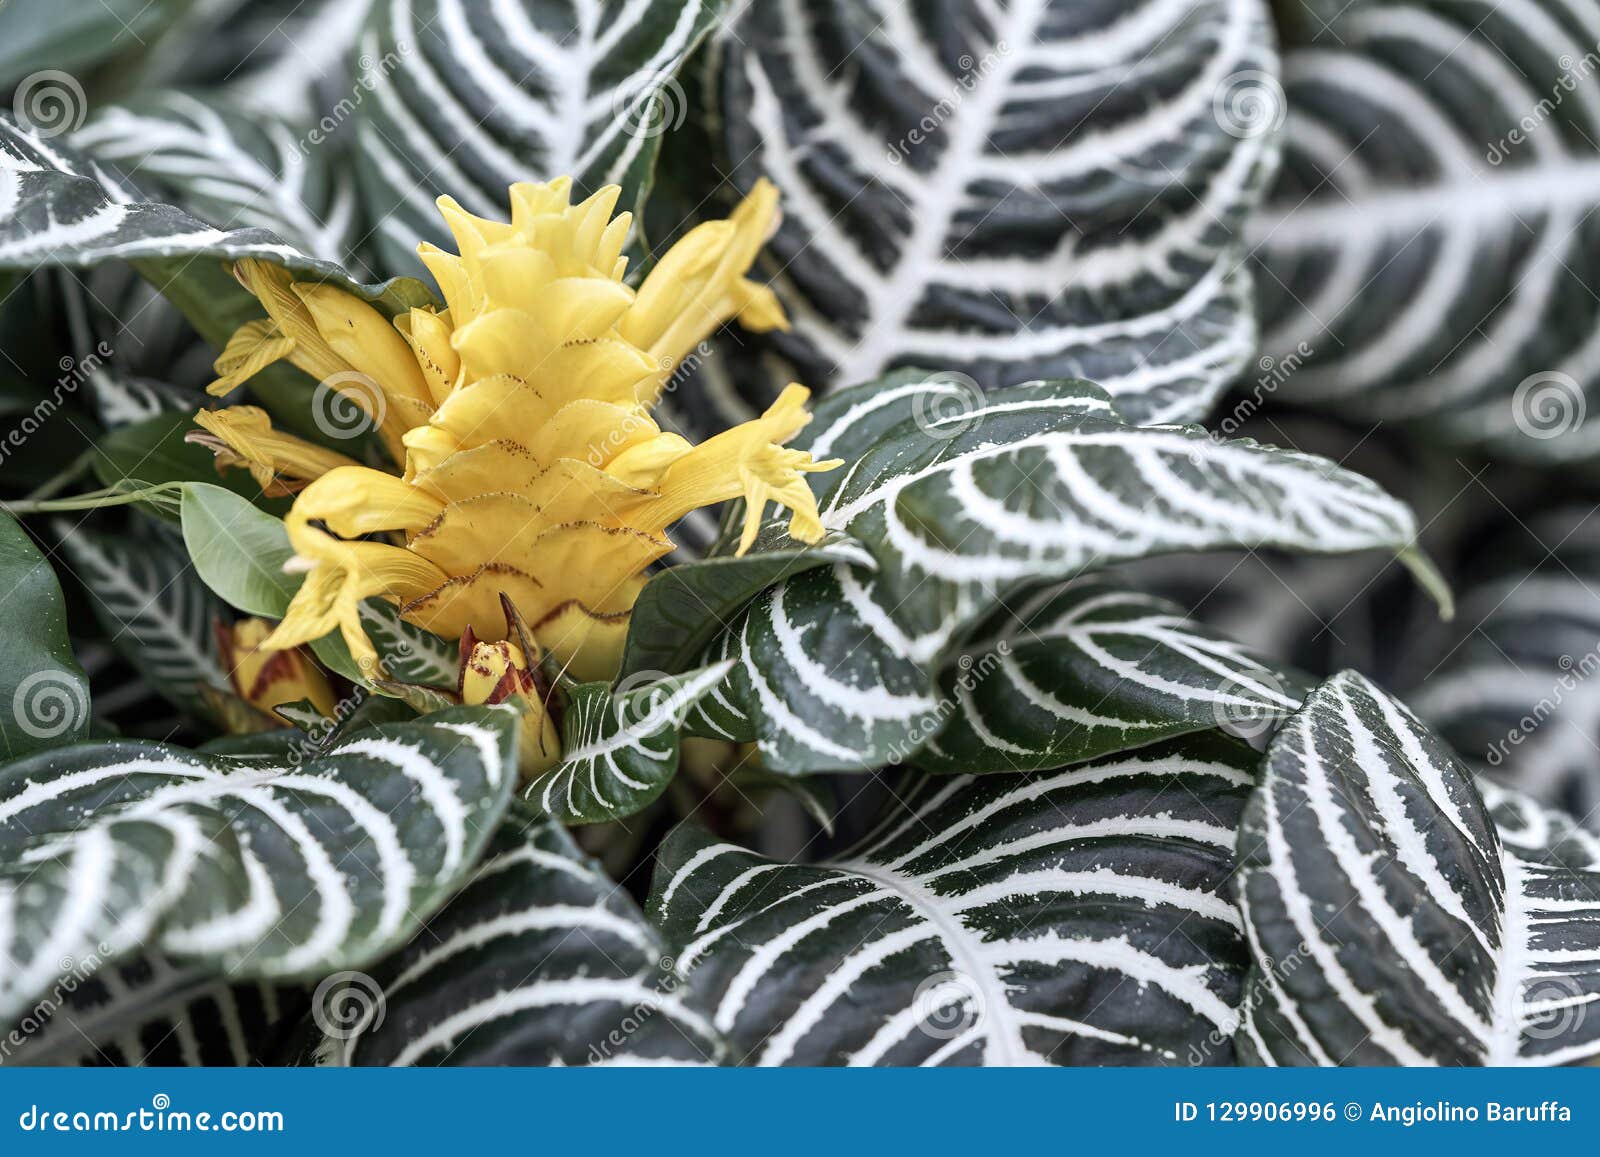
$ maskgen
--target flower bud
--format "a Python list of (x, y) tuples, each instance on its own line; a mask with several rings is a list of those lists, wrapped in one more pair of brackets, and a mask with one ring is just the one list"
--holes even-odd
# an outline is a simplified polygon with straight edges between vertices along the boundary
[(327, 677), (303, 648), (278, 651), (262, 650), (262, 644), (272, 632), (272, 625), (259, 618), (247, 618), (234, 623), (231, 628), (219, 625), (217, 631), (220, 654), (234, 694), (270, 718), (275, 707), (307, 700), (325, 717), (334, 717), (337, 701)]
[(460, 692), (461, 702), (470, 705), (512, 703), (522, 712), (523, 720), (520, 734), (519, 771), (526, 781), (550, 769), (561, 759), (560, 736), (540, 689), (535, 670), (520, 646), (513, 641), (486, 642), (477, 640), (469, 630), (462, 640), (463, 657)]

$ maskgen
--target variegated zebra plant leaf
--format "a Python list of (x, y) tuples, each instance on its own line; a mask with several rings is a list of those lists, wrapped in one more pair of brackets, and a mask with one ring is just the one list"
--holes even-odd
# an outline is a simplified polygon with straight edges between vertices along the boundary
[(725, 556), (665, 567), (649, 579), (633, 608), (620, 674), (625, 678), (643, 672), (676, 673), (686, 669), (727, 624), (761, 591), (782, 580), (822, 566), (851, 561), (870, 566), (870, 556), (856, 544), (846, 541), (762, 551), (738, 557)]
[(1072, 583), (1043, 589), (997, 614), (943, 671), (939, 705), (948, 718), (936, 737), (915, 758), (916, 765), (930, 771), (971, 772), (1049, 769), (1195, 731), (1219, 728), (1249, 739), (1273, 730), (1299, 706), (1311, 684), (1295, 672), (1282, 671), (1193, 620), (1174, 603), (1096, 583)]
[(675, 973), (660, 938), (624, 892), (578, 849), (560, 825), (512, 812), (469, 881), (407, 947), (384, 962), (351, 998), (362, 1003), (358, 1016), (320, 1018), (320, 1027), (307, 1035), (299, 1060), (320, 1065), (696, 1065), (724, 1061), (726, 1048), (699, 999)]
[(1448, 609), (1448, 594), (1416, 547), (1411, 511), (1370, 482), (1313, 456), (1214, 437), (1196, 427), (1137, 428), (1121, 421), (1103, 392), (1083, 382), (1034, 383), (980, 395), (950, 379), (907, 371), (875, 384), (837, 393), (818, 406), (815, 421), (796, 442), (820, 459), (837, 455), (850, 465), (811, 477), (825, 527), (871, 554), (873, 567), (844, 564), (805, 572), (766, 589), (707, 650), (703, 662), (737, 661), (727, 681), (690, 716), (694, 733), (758, 744), (769, 768), (793, 772), (870, 768), (911, 757), (945, 722), (934, 680), (967, 632), (1039, 582), (1067, 579), (1116, 563), (1185, 551), (1274, 548), (1318, 555), (1380, 549), (1396, 552)]
[(1596, 208), (1600, 203), (1600, 70), (1593, 64), (1600, 5), (1593, 0), (1410, 0), (1349, 6), (1310, 44), (1287, 54), (1283, 67), (1288, 106), (1283, 171), (1267, 207), (1249, 223), (1250, 242), (1261, 267), (1263, 346), (1269, 355), (1298, 364), (1281, 388), (1286, 397), (1380, 420), (1417, 420), (1450, 439), (1526, 461), (1592, 459), (1600, 449), (1600, 425), (1583, 421), (1600, 394), (1593, 349), (1597, 309), (1585, 287), (1596, 282)]
[(219, 229), (174, 206), (149, 200), (128, 180), (50, 135), (28, 128), (0, 113), (0, 269), (32, 269), (45, 265), (87, 269), (109, 261), (129, 262), (181, 308), (203, 337), (220, 347), (241, 323), (260, 315), (259, 305), (224, 271), (224, 263), (248, 256), (283, 264), (303, 280), (334, 282), (390, 311), (431, 303), (432, 293), (421, 281), (400, 277), (376, 286), (362, 286), (335, 263), (308, 255), (261, 226)]
[(1227, 897), (1235, 824), (1250, 789), (1256, 755), (1240, 742), (1212, 733), (1037, 776), (922, 777), (900, 796), (862, 847), (839, 860), (809, 866), (770, 860), (685, 824), (662, 846), (648, 911), (673, 946), (677, 968), (729, 1043), (731, 1061), (753, 1065), (1134, 1064), (1229, 1064), (1248, 955), (1238, 911)]
[(682, 124), (688, 110), (674, 75), (717, 18), (724, 0), (521, 0), (492, 4), (464, 4), (457, 0), (375, 0), (359, 43), (361, 58), (373, 62), (356, 115), (362, 188), (386, 265), (397, 272), (421, 271), (414, 252), (418, 239), (447, 242), (433, 200), (448, 193), (469, 212), (497, 217), (504, 212), (504, 189), (513, 182), (572, 177), (580, 199), (609, 184), (622, 185), (621, 209), (638, 211), (649, 192), (661, 135)]
[(21, 1044), (0, 1056), (0, 1064), (19, 1066), (64, 1065), (136, 1067), (153, 1066), (246, 1066), (264, 1061), (268, 1045), (302, 1016), (310, 992), (299, 987), (261, 983), (231, 983), (206, 968), (180, 964), (152, 954), (101, 968), (96, 961), (79, 962), (58, 981), (47, 998), (21, 1016), (10, 1027)]
[(1507, 843), (1465, 769), (1410, 711), (1359, 675), (1347, 671), (1322, 684), (1274, 738), (1239, 831), (1238, 898), (1255, 959), (1238, 1044), (1241, 1059), (1262, 1064), (1563, 1064), (1600, 1055), (1600, 1021), (1586, 1012), (1600, 996), (1600, 869), (1550, 854), (1546, 838), (1528, 835), (1525, 810), (1516, 843)]
[(198, 577), (180, 538), (148, 519), (134, 535), (111, 535), (88, 526), (57, 524), (61, 551), (86, 594), (108, 640), (157, 692), (185, 711), (203, 717), (207, 711), (201, 687), (227, 689), (229, 680), (216, 647), (215, 624), (226, 616), (223, 605)]
[(748, 7), (721, 42), (720, 115), (715, 123), (734, 183), (741, 191), (766, 176), (784, 190), (784, 222), (767, 253), (795, 329), (774, 342), (786, 365), (741, 362), (731, 380), (748, 389), (752, 373), (796, 378), (818, 388), (854, 385), (905, 365), (938, 365), (967, 374), (988, 389), (1043, 377), (1083, 377), (1102, 385), (1132, 422), (1195, 421), (1255, 354), (1255, 326), (1239, 234), (1276, 164), (1275, 130), (1283, 112), (1269, 15), (1264, 0), (1087, 4), (1077, 0), (1022, 0), (1002, 6), (971, 0), (919, 6), (891, 0), (777, 0)]
[(0, 769), (0, 950), (12, 964), (0, 979), (0, 1018), (9, 1019), (32, 1007), (58, 979), (63, 959), (109, 964), (138, 952), (154, 952), (241, 980), (306, 978), (364, 965), (401, 944), (471, 869), (507, 806), (515, 777), (516, 715), (504, 709), (460, 708), (417, 722), (375, 727), (347, 737), (312, 755), (296, 748), (277, 761), (204, 756), (162, 744), (126, 741), (79, 745), (11, 762)]
[(561, 757), (554, 767), (531, 780), (522, 795), (542, 814), (568, 824), (595, 823), (624, 818), (642, 811), (662, 793), (678, 770), (682, 726), (691, 708), (726, 676), (731, 664), (725, 663), (679, 675), (654, 678), (661, 673), (639, 672), (620, 681), (616, 687), (606, 683), (587, 683), (571, 689), (565, 696)]
[(1510, 536), (1489, 540), (1481, 554), (1495, 563), (1464, 591), (1461, 621), (1450, 635), (1414, 637), (1412, 645), (1438, 655), (1406, 697), (1409, 704), (1450, 743), (1458, 757), (1472, 770), (1580, 817), (1592, 817), (1600, 803), (1600, 775), (1596, 774), (1595, 742), (1600, 730), (1600, 548), (1594, 511), (1586, 505), (1558, 509), (1517, 524)]
[(318, 148), (301, 127), (261, 109), (242, 110), (224, 101), (184, 92), (163, 92), (99, 110), (70, 139), (73, 146), (128, 173), (135, 173), (143, 188), (165, 195), (201, 219), (229, 229), (258, 228), (269, 230), (311, 257), (341, 265), (351, 263), (358, 225), (354, 171), (337, 162), (333, 149)]

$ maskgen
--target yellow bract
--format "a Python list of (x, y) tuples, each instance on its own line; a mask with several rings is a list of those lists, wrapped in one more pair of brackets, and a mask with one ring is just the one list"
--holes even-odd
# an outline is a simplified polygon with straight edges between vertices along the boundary
[(777, 221), (777, 190), (762, 181), (728, 220), (699, 225), (666, 253), (636, 291), (624, 282), (630, 215), (611, 216), (620, 191), (612, 186), (572, 206), (569, 180), (512, 186), (510, 223), (475, 218), (446, 197), (439, 202), (459, 252), (422, 244), (418, 252), (442, 289), (445, 310), (415, 309), (391, 321), (366, 302), (333, 286), (296, 284), (282, 268), (248, 259), (235, 272), (270, 314), (240, 330), (219, 359), (213, 393), (227, 393), (274, 360), (286, 358), (360, 405), (403, 473), (386, 473), (270, 430), (262, 412), (240, 406), (199, 416), (222, 463), (248, 465), (265, 486), (300, 490), (286, 522), (304, 582), (267, 646), (286, 649), (339, 629), (358, 660), (376, 670), (376, 655), (359, 622), (359, 603), (374, 595), (396, 602), (406, 620), (447, 636), (504, 637), (500, 594), (511, 597), (540, 645), (581, 680), (613, 675), (631, 611), (649, 565), (673, 549), (666, 528), (692, 510), (742, 496), (748, 504), (740, 550), (749, 549), (769, 502), (791, 510), (791, 535), (815, 543), (824, 531), (804, 473), (838, 466), (783, 447), (808, 421), (806, 389), (791, 384), (762, 416), (696, 445), (659, 428), (649, 413), (682, 358), (731, 318), (758, 332), (787, 324), (773, 292), (745, 275)]
[(260, 618), (245, 618), (229, 627), (218, 626), (219, 651), (234, 693), (268, 717), (273, 717), (273, 708), (308, 700), (323, 717), (331, 718), (336, 714), (337, 704), (327, 677), (305, 652), (272, 650), (264, 647), (272, 627)]

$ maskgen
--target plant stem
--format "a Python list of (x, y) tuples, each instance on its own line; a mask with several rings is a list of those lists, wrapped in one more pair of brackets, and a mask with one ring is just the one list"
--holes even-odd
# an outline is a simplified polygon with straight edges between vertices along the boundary
[[(32, 497), (10, 502), (0, 502), (0, 511), (15, 516), (96, 509), (148, 501), (160, 505), (175, 505), (184, 484), (172, 482), (131, 488), (120, 485), (65, 498)], [(52, 479), (41, 491), (53, 487), (56, 480)]]

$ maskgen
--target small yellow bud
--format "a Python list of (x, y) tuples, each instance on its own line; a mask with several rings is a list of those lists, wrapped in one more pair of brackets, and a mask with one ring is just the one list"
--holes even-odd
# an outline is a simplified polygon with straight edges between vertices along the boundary
[(523, 715), (520, 737), (519, 770), (525, 781), (552, 768), (561, 758), (560, 736), (541, 691), (535, 671), (537, 660), (530, 664), (522, 648), (513, 641), (486, 642), (477, 640), (470, 630), (462, 638), (461, 702), (468, 705), (513, 703)]
[(327, 677), (307, 652), (298, 648), (281, 651), (266, 651), (261, 646), (272, 632), (272, 625), (259, 618), (245, 618), (230, 627), (218, 626), (219, 651), (234, 694), (269, 717), (278, 706), (309, 700), (324, 717), (335, 716), (337, 700)]

